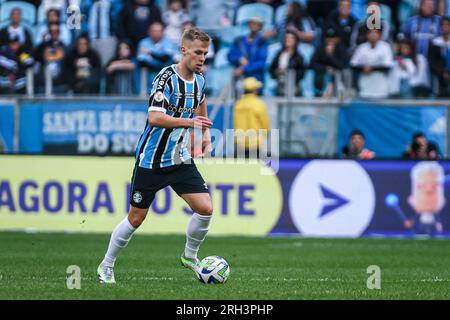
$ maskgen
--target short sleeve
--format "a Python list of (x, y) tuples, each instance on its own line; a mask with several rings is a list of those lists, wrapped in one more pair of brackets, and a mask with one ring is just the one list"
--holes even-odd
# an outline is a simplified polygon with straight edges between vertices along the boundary
[(166, 112), (168, 107), (169, 107), (171, 94), (172, 90), (171, 77), (172, 73), (168, 69), (159, 75), (155, 78), (149, 100), (149, 105), (148, 112), (153, 111)]

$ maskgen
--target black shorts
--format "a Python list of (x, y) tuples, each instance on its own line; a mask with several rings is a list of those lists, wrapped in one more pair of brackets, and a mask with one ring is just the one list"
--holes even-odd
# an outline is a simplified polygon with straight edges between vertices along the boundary
[(164, 168), (159, 168), (151, 169), (143, 168), (136, 164), (133, 173), (131, 183), (130, 204), (134, 207), (145, 209), (149, 208), (155, 197), (156, 192), (169, 186), (180, 196), (186, 193), (209, 193), (206, 183), (197, 169), (193, 161), (190, 162)]

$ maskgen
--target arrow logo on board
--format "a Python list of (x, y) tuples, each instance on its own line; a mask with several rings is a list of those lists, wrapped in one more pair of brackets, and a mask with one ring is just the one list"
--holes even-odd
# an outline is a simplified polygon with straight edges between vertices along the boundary
[(320, 188), (322, 192), (323, 197), (328, 200), (326, 205), (324, 205), (321, 212), (319, 216), (321, 218), (325, 216), (339, 208), (349, 203), (350, 201), (343, 197), (332, 191), (328, 188), (320, 184)]

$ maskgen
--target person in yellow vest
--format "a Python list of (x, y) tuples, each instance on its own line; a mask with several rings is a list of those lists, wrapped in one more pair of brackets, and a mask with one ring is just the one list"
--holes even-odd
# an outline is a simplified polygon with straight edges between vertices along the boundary
[(266, 104), (258, 95), (258, 90), (262, 87), (262, 83), (253, 77), (248, 77), (243, 82), (244, 95), (236, 102), (234, 110), (234, 127), (235, 157), (241, 157), (250, 158), (259, 157), (261, 148), (264, 147), (264, 142), (270, 129), (269, 118)]

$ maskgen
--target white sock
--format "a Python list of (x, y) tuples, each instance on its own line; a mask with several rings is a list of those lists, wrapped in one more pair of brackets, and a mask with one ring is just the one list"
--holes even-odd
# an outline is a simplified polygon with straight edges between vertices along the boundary
[(199, 250), (200, 246), (205, 238), (208, 231), (210, 222), (211, 220), (211, 216), (204, 215), (200, 215), (194, 212), (188, 225), (186, 236), (186, 243), (184, 253), (185, 257), (192, 259), (197, 259), (197, 253)]
[(122, 248), (126, 247), (136, 229), (130, 223), (127, 216), (117, 226), (112, 233), (107, 252), (102, 262), (106, 266), (114, 267), (114, 263)]

